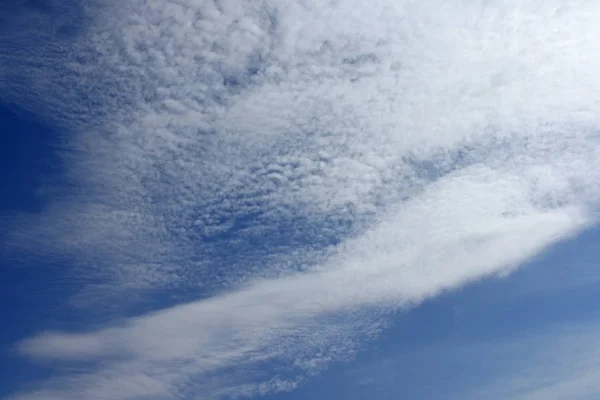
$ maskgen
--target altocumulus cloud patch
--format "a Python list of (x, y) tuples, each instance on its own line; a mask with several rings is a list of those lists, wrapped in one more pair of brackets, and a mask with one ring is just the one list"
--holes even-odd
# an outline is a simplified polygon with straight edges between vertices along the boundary
[[(223, 397), (290, 390), (327, 364), (348, 357), (385, 325), (385, 310), (410, 306), (437, 294), (487, 276), (506, 273), (554, 243), (571, 236), (594, 223), (599, 196), (600, 146), (596, 108), (600, 100), (598, 29), (599, 5), (592, 1), (557, 2), (511, 1), (313, 1), (132, 1), (83, 2), (78, 18), (86, 23), (46, 48), (3, 55), (6, 65), (20, 65), (20, 69), (1, 69), (0, 81), (5, 98), (31, 108), (76, 133), (66, 141), (69, 185), (41, 215), (19, 215), (9, 235), (12, 248), (28, 251), (31, 243), (46, 256), (74, 256), (73, 279), (82, 284), (76, 300), (93, 309), (115, 299), (190, 290), (203, 299), (164, 308), (86, 332), (43, 332), (17, 344), (24, 357), (81, 366), (75, 374), (59, 374), (18, 399)], [(28, 35), (3, 35), (12, 47), (39, 35), (46, 25), (37, 24)]]

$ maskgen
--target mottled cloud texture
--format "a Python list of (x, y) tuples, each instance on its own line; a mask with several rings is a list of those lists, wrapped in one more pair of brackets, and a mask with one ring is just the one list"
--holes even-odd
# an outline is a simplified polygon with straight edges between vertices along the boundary
[[(593, 224), (600, 194), (600, 144), (598, 106), (600, 99), (600, 3), (593, 1), (462, 0), (374, 1), (106, 0), (86, 3), (78, 9), (75, 29), (50, 24), (41, 11), (25, 11), (13, 25), (39, 18), (28, 34), (2, 31), (3, 43), (19, 48), (0, 57), (0, 87), (4, 98), (30, 108), (74, 133), (64, 139), (65, 190), (56, 190), (43, 214), (14, 217), (10, 232), (11, 248), (29, 251), (32, 244), (46, 257), (72, 257), (76, 262), (71, 274), (81, 289), (75, 300), (91, 308), (119, 299), (153, 293), (197, 292), (196, 300), (83, 332), (45, 332), (17, 344), (22, 355), (71, 367), (16, 399), (116, 399), (215, 398), (290, 390), (327, 364), (347, 357), (384, 325), (386, 312), (413, 305), (424, 299), (487, 276), (507, 273), (549, 246)], [(27, 44), (49, 29), (58, 37), (45, 47)]]

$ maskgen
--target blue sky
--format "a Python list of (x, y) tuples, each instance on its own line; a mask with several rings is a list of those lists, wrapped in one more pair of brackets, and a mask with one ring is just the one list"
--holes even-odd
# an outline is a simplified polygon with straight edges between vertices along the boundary
[(10, 1), (0, 6), (0, 320), (0, 398), (13, 400), (96, 399), (366, 399), (593, 399), (600, 395), (600, 334), (597, 214), (600, 197), (600, 136), (597, 25), (600, 6), (591, 1), (437, 1), (278, 1), (113, 0), (65, 1)]

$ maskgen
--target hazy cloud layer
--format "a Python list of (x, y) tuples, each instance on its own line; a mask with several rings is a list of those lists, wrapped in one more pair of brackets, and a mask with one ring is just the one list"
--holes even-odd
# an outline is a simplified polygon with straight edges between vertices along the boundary
[[(82, 284), (78, 301), (109, 301), (117, 295), (190, 289), (211, 297), (130, 319), (88, 333), (43, 333), (18, 345), (29, 358), (72, 363), (77, 373), (62, 375), (20, 398), (36, 399), (103, 398), (177, 398), (192, 394), (204, 398), (292, 389), (305, 376), (355, 351), (361, 338), (371, 337), (384, 323), (385, 309), (407, 306), (482, 277), (507, 272), (540, 251), (594, 223), (599, 196), (600, 141), (596, 108), (600, 100), (598, 33), (599, 5), (592, 1), (460, 1), (272, 1), (131, 1), (87, 3), (80, 11), (86, 27), (55, 43), (56, 50), (21, 51), (1, 59), (25, 66), (18, 71), (0, 69), (0, 87), (12, 101), (28, 104), (34, 92), (48, 117), (76, 133), (65, 143), (67, 170), (63, 178), (70, 188), (58, 193), (42, 215), (15, 217), (10, 240), (13, 248), (35, 246), (45, 255), (70, 255), (78, 261), (72, 278)], [(24, 39), (1, 32), (15, 43)]]

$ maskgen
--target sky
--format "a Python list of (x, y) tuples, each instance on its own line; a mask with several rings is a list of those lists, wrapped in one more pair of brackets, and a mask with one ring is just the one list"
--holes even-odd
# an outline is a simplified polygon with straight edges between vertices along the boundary
[(597, 399), (600, 394), (600, 274), (597, 270), (600, 238), (600, 126), (599, 29), (600, 3), (594, 1), (440, 0), (287, 0), (7, 0), (0, 8), (0, 400), (151, 399)]

